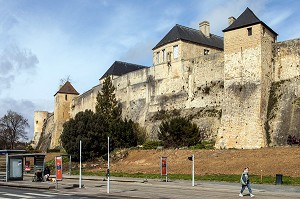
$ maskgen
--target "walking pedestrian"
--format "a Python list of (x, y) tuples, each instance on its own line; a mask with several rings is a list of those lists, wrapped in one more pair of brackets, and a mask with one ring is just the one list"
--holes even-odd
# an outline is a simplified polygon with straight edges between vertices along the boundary
[(249, 179), (249, 169), (250, 168), (246, 167), (243, 172), (240, 179), (240, 184), (241, 182), (242, 186), (239, 196), (242, 197), (243, 197), (243, 192), (245, 189), (247, 187), (250, 194), (250, 197), (254, 197), (256, 195), (253, 195)]

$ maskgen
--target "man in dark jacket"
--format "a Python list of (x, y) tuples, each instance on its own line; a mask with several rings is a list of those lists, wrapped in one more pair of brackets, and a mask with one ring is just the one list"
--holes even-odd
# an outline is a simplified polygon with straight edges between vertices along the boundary
[(45, 181), (49, 181), (50, 171), (49, 167), (47, 165), (44, 170), (44, 179)]
[(253, 193), (252, 195), (252, 190), (250, 185), (249, 176), (249, 172), (248, 174), (249, 169), (250, 168), (246, 167), (243, 172), (241, 176), (240, 183), (241, 181), (242, 186), (239, 196), (242, 197), (243, 197), (243, 194), (242, 194), (246, 187), (247, 187), (250, 194), (250, 197), (254, 197)]

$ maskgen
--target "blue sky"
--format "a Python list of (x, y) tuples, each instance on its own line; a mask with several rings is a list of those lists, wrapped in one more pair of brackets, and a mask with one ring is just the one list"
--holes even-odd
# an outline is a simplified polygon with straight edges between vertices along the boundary
[(0, 118), (9, 110), (15, 111), (26, 117), (31, 125), (28, 136), (31, 138), (33, 134), (33, 114), (35, 110), (53, 111), (54, 95), (57, 91), (61, 80), (70, 77), (72, 84), (79, 93), (83, 93), (98, 84), (100, 78), (116, 59), (122, 61), (148, 66), (152, 65), (152, 49), (175, 24), (179, 24), (197, 29), (199, 22), (206, 20), (210, 21), (211, 31), (215, 35), (223, 36), (222, 30), (228, 26), (228, 17), (233, 16), (237, 18), (248, 6), (255, 13), (257, 17), (279, 34), (278, 41), (300, 38), (300, 11), (300, 1), (294, 0), (178, 0), (46, 0), (0, 0)]

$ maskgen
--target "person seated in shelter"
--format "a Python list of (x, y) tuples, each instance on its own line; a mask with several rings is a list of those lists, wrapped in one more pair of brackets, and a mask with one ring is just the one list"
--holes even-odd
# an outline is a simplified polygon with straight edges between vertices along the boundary
[(44, 179), (45, 181), (49, 181), (50, 179), (49, 180), (50, 174), (50, 170), (48, 166), (46, 166), (44, 170)]
[(42, 182), (43, 181), (43, 177), (42, 172), (39, 168), (35, 173), (35, 175), (33, 179), (33, 181), (38, 182)]

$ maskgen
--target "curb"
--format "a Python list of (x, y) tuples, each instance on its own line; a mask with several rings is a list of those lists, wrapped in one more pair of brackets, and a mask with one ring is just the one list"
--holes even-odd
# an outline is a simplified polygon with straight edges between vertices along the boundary
[(27, 188), (42, 189), (48, 190), (53, 189), (55, 189), (55, 186), (35, 186), (28, 184), (23, 184), (7, 183), (0, 183), (0, 186), (8, 187), (12, 187)]

